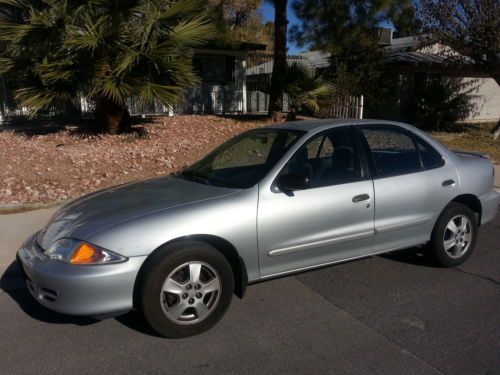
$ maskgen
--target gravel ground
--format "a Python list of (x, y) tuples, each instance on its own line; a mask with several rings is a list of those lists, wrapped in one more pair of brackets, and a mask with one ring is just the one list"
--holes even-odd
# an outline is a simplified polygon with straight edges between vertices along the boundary
[[(237, 119), (214, 116), (187, 116), (181, 116), (156, 118), (152, 123), (136, 126), (137, 132), (125, 135), (111, 136), (113, 135), (89, 136), (67, 130), (47, 132), (47, 128), (40, 125), (25, 131), (15, 130), (0, 131), (0, 203), (3, 207), (18, 206), (25, 207), (72, 199), (97, 190), (124, 183), (170, 173), (198, 159), (208, 151), (232, 136), (252, 128), (266, 125), (269, 120), (251, 118)], [(494, 162), (500, 161), (498, 141), (493, 141), (489, 130), (491, 125), (465, 127), (454, 133), (433, 133), (432, 135), (453, 149), (459, 149), (486, 152), (490, 154)]]
[(125, 135), (83, 136), (67, 130), (42, 135), (28, 136), (23, 132), (7, 131), (0, 132), (0, 204), (5, 204), (49, 202), (74, 198), (97, 190), (131, 181), (170, 173), (198, 159), (209, 150), (231, 137), (246, 130), (267, 124), (264, 120), (239, 121), (234, 119), (211, 116), (176, 116), (156, 119), (153, 123), (138, 128), (139, 132)]

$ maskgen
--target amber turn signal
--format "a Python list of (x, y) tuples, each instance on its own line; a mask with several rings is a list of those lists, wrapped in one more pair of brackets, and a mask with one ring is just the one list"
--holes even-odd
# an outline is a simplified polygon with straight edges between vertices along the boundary
[(81, 243), (72, 256), (70, 262), (73, 264), (87, 264), (96, 263), (100, 261), (104, 256), (103, 252), (91, 245), (86, 243)]

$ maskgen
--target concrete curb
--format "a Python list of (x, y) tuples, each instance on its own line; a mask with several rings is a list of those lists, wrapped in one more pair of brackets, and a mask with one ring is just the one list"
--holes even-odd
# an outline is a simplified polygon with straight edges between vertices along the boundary
[(47, 203), (28, 203), (0, 204), (0, 215), (2, 215), (18, 213), (54, 207), (65, 204), (71, 201), (72, 199), (64, 200), (55, 201)]
[(495, 175), (494, 180), (494, 186), (496, 189), (496, 190), (500, 192), (500, 165), (498, 165), (494, 164)]

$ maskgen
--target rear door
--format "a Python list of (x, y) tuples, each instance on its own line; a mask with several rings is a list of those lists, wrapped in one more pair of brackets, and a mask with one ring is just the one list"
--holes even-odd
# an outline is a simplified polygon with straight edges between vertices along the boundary
[(370, 152), (373, 175), (375, 206), (375, 233), (372, 251), (375, 253), (387, 250), (407, 247), (423, 243), (429, 240), (435, 222), (445, 205), (457, 194), (455, 181), (457, 181), (456, 171), (432, 146), (419, 136), (404, 128), (396, 125), (369, 125), (358, 128), (364, 138), (365, 146)]

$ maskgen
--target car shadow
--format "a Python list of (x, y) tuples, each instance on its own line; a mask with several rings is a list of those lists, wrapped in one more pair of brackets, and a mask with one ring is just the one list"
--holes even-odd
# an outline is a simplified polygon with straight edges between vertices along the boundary
[(415, 247), (396, 251), (379, 255), (378, 257), (389, 260), (419, 266), (427, 267), (438, 268), (439, 266), (434, 259), (427, 254), (425, 247)]
[[(0, 293), (3, 291), (15, 301), (24, 313), (34, 319), (45, 323), (56, 324), (69, 324), (81, 326), (89, 326), (101, 322), (104, 318), (86, 317), (67, 315), (52, 311), (37, 302), (29, 292), (22, 277), (21, 273), (16, 262), (12, 262), (0, 278)], [(143, 334), (156, 337), (161, 337), (153, 331), (137, 311), (131, 311), (122, 315), (108, 317), (114, 319), (121, 324), (127, 327)]]
[(144, 319), (140, 314), (140, 313), (134, 310), (132, 310), (127, 313), (115, 317), (114, 319), (121, 324), (131, 329), (146, 335), (154, 337), (162, 337), (153, 330)]
[[(0, 279), (0, 293), (3, 291), (18, 304), (22, 311), (32, 318), (45, 323), (56, 324), (71, 324), (81, 326), (87, 326), (98, 323), (106, 318), (84, 317), (74, 316), (58, 313), (48, 309), (36, 301), (29, 292), (22, 278), (21, 273), (16, 262), (12, 262), (4, 273)], [(428, 267), (439, 267), (435, 262), (424, 254), (423, 248), (416, 247), (384, 254), (377, 256), (383, 259), (419, 266)], [(154, 337), (160, 337), (147, 323), (137, 311), (133, 310), (122, 315), (110, 317), (126, 327), (146, 335)]]
[(97, 323), (100, 320), (90, 317), (79, 317), (62, 314), (52, 311), (35, 301), (29, 292), (22, 278), (21, 273), (16, 262), (12, 262), (4, 273), (0, 279), (0, 289), (8, 295), (18, 304), (22, 311), (32, 318), (42, 322), (54, 324), (72, 324), (80, 326), (85, 326)]

